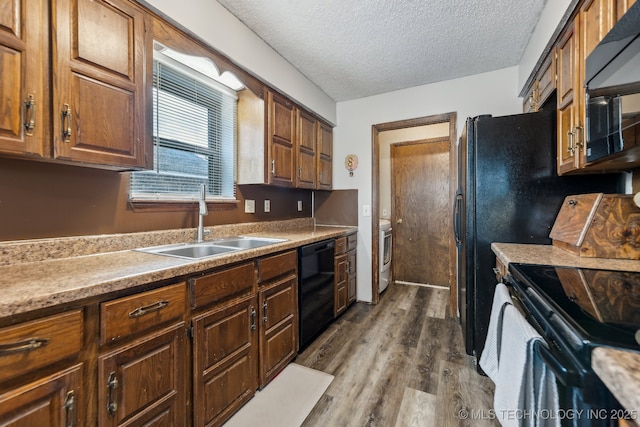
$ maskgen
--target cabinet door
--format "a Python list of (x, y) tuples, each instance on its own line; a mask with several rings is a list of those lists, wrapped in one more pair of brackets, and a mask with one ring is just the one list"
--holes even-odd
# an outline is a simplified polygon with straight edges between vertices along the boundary
[(578, 105), (577, 84), (579, 74), (578, 65), (579, 48), (578, 35), (575, 29), (576, 25), (574, 21), (569, 26), (557, 46), (557, 72), (558, 77), (557, 106), (557, 166), (559, 175), (574, 170), (578, 168), (578, 151), (576, 143), (576, 110)]
[(220, 425), (253, 396), (257, 387), (257, 334), (256, 299), (255, 294), (201, 314), (193, 319), (194, 336), (193, 341), (193, 394), (194, 426), (199, 427)]
[(348, 281), (347, 304), (349, 305), (356, 301), (357, 287), (357, 250), (353, 250), (348, 253), (348, 265), (347, 263), (348, 271)]
[(318, 152), (317, 161), (318, 159), (317, 171), (318, 175), (317, 180), (317, 188), (323, 190), (332, 190), (332, 134), (333, 130), (330, 126), (320, 122), (318, 133), (319, 133), (318, 140)]
[(0, 152), (19, 155), (27, 154), (41, 157), (49, 155), (48, 137), (49, 133), (49, 97), (46, 82), (48, 78), (49, 49), (48, 44), (48, 2), (41, 0), (30, 1), (24, 0), (0, 0), (0, 66), (0, 139)]
[(298, 136), (296, 146), (297, 170), (296, 183), (296, 187), (301, 188), (316, 189), (316, 170), (317, 166), (316, 157), (316, 150), (318, 134), (317, 129), (317, 120), (309, 114), (301, 110), (297, 110), (297, 124)]
[(260, 355), (260, 387), (263, 387), (293, 359), (297, 352), (298, 323), (297, 310), (297, 275), (291, 275), (260, 290), (259, 295), (259, 306), (261, 310)]
[(185, 424), (185, 386), (186, 368), (185, 359), (186, 347), (185, 343), (186, 333), (185, 322), (180, 323), (148, 335), (141, 339), (98, 357), (98, 426), (118, 426), (122, 425), (133, 426), (148, 425), (161, 426), (177, 426)]
[(70, 368), (21, 387), (0, 394), (0, 425), (16, 427), (64, 427), (80, 425), (86, 425), (83, 421), (85, 403), (82, 394), (82, 364)]
[(614, 12), (615, 0), (586, 0), (581, 7), (580, 18), (580, 22), (582, 50), (582, 61), (585, 61), (587, 57), (604, 37), (612, 27), (614, 23), (615, 11)]
[(347, 268), (348, 260), (348, 255), (347, 253), (335, 257), (334, 265), (335, 275), (334, 298), (334, 315), (337, 316), (347, 308), (348, 290), (348, 272)]
[(151, 31), (145, 31), (144, 15), (127, 0), (57, 0), (52, 11), (53, 44), (52, 48), (54, 73), (53, 84), (53, 130), (54, 158), (127, 168), (139, 168), (151, 165), (152, 157), (151, 140), (147, 143), (145, 111), (150, 111), (151, 105), (145, 106), (145, 72), (151, 73), (151, 65), (144, 62), (151, 60)]
[(266, 131), (268, 155), (268, 172), (269, 176), (268, 183), (286, 187), (293, 187), (295, 184), (295, 178), (294, 174), (295, 164), (294, 137), (295, 139), (295, 110), (293, 104), (285, 98), (271, 91), (267, 91), (267, 129)]
[(616, 16), (615, 18), (616, 22), (619, 20), (636, 1), (637, 0), (617, 0), (616, 3)]

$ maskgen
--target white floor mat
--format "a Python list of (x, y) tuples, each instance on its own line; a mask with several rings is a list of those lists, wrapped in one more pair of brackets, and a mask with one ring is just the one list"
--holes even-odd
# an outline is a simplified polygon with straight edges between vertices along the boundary
[(226, 427), (300, 427), (315, 405), (333, 380), (332, 375), (305, 367), (291, 362), (275, 379), (260, 391), (223, 426)]

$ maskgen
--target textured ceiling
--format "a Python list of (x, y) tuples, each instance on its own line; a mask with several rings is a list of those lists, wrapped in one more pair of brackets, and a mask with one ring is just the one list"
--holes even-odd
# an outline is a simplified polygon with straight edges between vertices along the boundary
[(302, 73), (336, 101), (350, 100), (410, 87), (457, 78), (517, 65), (532, 33), (547, 0), (217, 0), (227, 9)]

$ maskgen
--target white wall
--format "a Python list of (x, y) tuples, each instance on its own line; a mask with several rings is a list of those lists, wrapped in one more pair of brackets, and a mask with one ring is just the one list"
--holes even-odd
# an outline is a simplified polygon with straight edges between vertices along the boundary
[(284, 93), (289, 97), (331, 123), (336, 124), (336, 103), (303, 75), (240, 21), (217, 2), (213, 0), (145, 0), (143, 1), (173, 19), (243, 68)]
[(549, 0), (546, 4), (541, 14), (539, 21), (520, 61), (519, 65), (518, 92), (520, 92), (530, 75), (535, 65), (539, 59), (561, 20), (568, 8), (572, 0)]
[[(467, 117), (483, 114), (503, 115), (519, 113), (522, 107), (521, 100), (517, 97), (518, 75), (517, 66), (497, 71), (388, 93), (337, 104), (338, 125), (334, 130), (334, 163), (333, 184), (335, 189), (358, 189), (359, 216), (358, 221), (359, 233), (357, 269), (358, 279), (358, 300), (372, 302), (371, 282), (372, 278), (372, 254), (371, 217), (362, 217), (362, 205), (372, 205), (372, 125), (382, 123), (452, 112), (457, 112), (457, 137), (459, 137)], [(359, 167), (350, 178), (348, 172), (344, 167), (344, 157), (351, 153), (359, 155)]]

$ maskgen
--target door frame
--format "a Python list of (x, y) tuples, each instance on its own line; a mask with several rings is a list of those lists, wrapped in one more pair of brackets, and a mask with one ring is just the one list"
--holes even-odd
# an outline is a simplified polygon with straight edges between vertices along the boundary
[[(449, 122), (449, 136), (450, 142), (449, 157), (450, 161), (449, 170), (450, 177), (449, 192), (449, 199), (450, 209), (452, 209), (452, 201), (455, 194), (456, 182), (455, 150), (457, 137), (457, 112), (451, 112), (442, 114), (377, 124), (372, 125), (372, 191), (371, 198), (372, 202), (371, 211), (372, 222), (371, 226), (372, 236), (372, 303), (376, 305), (379, 301), (379, 224), (380, 214), (379, 210), (380, 172), (380, 160), (379, 137), (380, 132)], [(450, 299), (451, 313), (456, 313), (456, 302), (457, 284), (454, 279), (454, 268), (456, 260), (455, 241), (451, 231), (449, 252), (450, 262)]]

